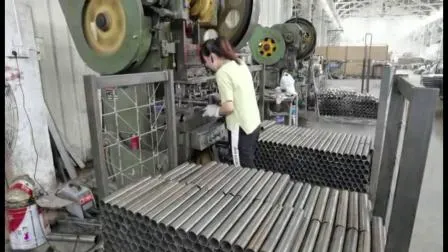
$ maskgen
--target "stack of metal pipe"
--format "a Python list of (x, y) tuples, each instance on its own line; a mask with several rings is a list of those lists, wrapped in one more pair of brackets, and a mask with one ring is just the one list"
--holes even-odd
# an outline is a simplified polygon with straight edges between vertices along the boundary
[(319, 114), (326, 116), (335, 116), (352, 117), (361, 118), (376, 119), (378, 111), (378, 104), (379, 102), (377, 98), (369, 94), (364, 94), (357, 92), (334, 88), (335, 89), (326, 89), (322, 90), (317, 94), (318, 102)]
[(360, 136), (344, 133), (339, 133), (331, 131), (319, 129), (303, 128), (294, 126), (274, 125), (262, 131), (259, 138), (258, 145), (255, 155), (255, 166), (260, 169), (268, 170), (288, 174), (295, 180), (306, 182), (322, 186), (327, 186), (333, 188), (362, 192), (367, 192), (370, 177), (373, 142), (369, 136)]
[[(299, 182), (293, 182), (288, 175), (261, 170), (235, 167), (213, 162), (203, 166), (186, 163), (164, 175), (146, 178), (112, 194), (100, 202), (106, 251), (283, 251), (340, 251), (346, 244), (356, 248), (358, 243), (362, 245), (358, 251), (384, 251), (384, 230), (379, 219), (371, 225), (369, 203), (366, 194), (354, 193), (321, 187)], [(369, 227), (378, 227), (378, 232)]]

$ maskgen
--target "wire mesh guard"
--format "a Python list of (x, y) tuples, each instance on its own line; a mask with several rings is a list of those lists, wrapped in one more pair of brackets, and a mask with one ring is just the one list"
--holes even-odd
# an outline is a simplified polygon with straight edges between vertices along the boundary
[(381, 218), (371, 216), (371, 204), (366, 194), (314, 186), (310, 184), (292, 181), (289, 176), (262, 170), (235, 167), (220, 163), (212, 162), (204, 166), (186, 163), (162, 176), (146, 178), (117, 192), (100, 202), (105, 242), (105, 251), (283, 251), (356, 251), (371, 252), (384, 251), (385, 231)]
[(318, 102), (319, 114), (325, 116), (337, 116), (352, 117), (361, 118), (376, 119), (378, 111), (378, 104), (379, 102), (377, 98), (369, 94), (363, 94), (353, 91), (341, 89), (333, 88), (335, 89), (326, 89), (322, 90), (317, 94)]
[(157, 174), (166, 169), (168, 165), (167, 153), (165, 103), (163, 97), (163, 83), (150, 83), (136, 86), (101, 89), (103, 136), (103, 142), (108, 179), (113, 184), (120, 188), (139, 178)]
[(345, 189), (350, 191), (367, 192), (370, 179), (373, 142), (369, 136), (360, 136), (349, 134), (339, 133), (320, 129), (302, 128), (293, 126), (275, 125), (264, 129), (260, 135), (257, 149), (255, 155), (255, 166), (260, 169), (269, 170), (289, 174), (293, 179), (322, 186), (326, 186), (339, 189)]

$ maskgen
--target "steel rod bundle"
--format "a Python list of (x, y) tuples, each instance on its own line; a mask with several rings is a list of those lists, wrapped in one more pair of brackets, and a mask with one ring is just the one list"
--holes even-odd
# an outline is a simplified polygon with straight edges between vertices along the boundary
[(318, 100), (318, 106), (320, 115), (331, 116), (338, 116), (351, 117), (362, 118), (377, 119), (378, 105), (379, 102), (377, 98), (369, 94), (364, 94), (353, 91), (344, 90), (335, 88), (336, 89), (326, 89), (322, 90), (317, 94)]
[(381, 248), (383, 244), (380, 218), (375, 218), (374, 224), (370, 225), (371, 220), (367, 194), (337, 190), (292, 181), (289, 176), (267, 171), (235, 167), (213, 162), (203, 166), (186, 163), (164, 175), (144, 179), (110, 195), (100, 203), (105, 245), (105, 251), (242, 251), (328, 251), (332, 245), (337, 249), (341, 246), (358, 249), (358, 244), (363, 245), (357, 251), (370, 251), (371, 241), (380, 243), (374, 248)]
[(257, 149), (255, 155), (255, 164), (258, 169), (268, 170), (288, 174), (295, 180), (311, 183), (317, 185), (360, 192), (367, 192), (370, 177), (373, 142), (370, 137), (333, 132), (319, 129), (301, 128), (295, 126), (275, 125), (264, 130), (260, 135)]

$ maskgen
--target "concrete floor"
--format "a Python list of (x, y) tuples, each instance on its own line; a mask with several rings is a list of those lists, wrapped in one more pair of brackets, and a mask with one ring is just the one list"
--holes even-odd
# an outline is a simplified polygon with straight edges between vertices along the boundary
[[(411, 241), (410, 252), (419, 252), (424, 251), (439, 252), (443, 251), (443, 115), (443, 102), (439, 100), (437, 106), (437, 110), (434, 122), (432, 134), (429, 147), (428, 154), (418, 208), (415, 221), (414, 229)], [(375, 131), (375, 123), (371, 121), (354, 120), (357, 123), (344, 123), (336, 119), (321, 119), (318, 121), (312, 119), (316, 116), (308, 114), (310, 120), (306, 124), (310, 127), (329, 129), (340, 132), (350, 132), (356, 134), (369, 135), (374, 137)], [(360, 91), (361, 80), (329, 80), (327, 84), (328, 88), (340, 87)], [(380, 80), (371, 80), (371, 93), (378, 97), (379, 95)]]

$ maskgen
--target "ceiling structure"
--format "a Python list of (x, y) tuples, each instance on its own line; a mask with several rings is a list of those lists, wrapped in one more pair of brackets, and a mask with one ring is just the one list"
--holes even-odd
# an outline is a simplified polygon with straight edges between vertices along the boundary
[(413, 16), (429, 16), (432, 12), (440, 10), (443, 6), (443, 0), (333, 0), (338, 14), (341, 19), (352, 17), (370, 17)]

